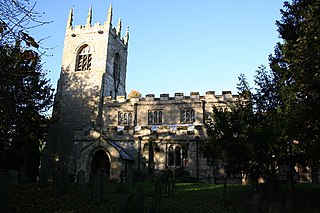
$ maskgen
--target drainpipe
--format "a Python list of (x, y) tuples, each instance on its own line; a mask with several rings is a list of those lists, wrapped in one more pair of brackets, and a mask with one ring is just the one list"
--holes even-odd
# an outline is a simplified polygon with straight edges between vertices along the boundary
[(137, 105), (139, 104), (135, 103), (134, 104), (134, 127), (138, 126), (137, 125)]
[(199, 136), (197, 136), (195, 137), (196, 141), (196, 178), (198, 182), (199, 180), (199, 157), (198, 148), (199, 140)]
[(205, 111), (206, 101), (204, 100), (202, 100), (202, 111), (203, 117), (202, 121), (203, 125), (205, 124), (206, 120), (205, 121), (206, 109)]
[(142, 138), (140, 135), (138, 138), (138, 168), (137, 169), (139, 174), (140, 170), (140, 166), (141, 152), (141, 144)]

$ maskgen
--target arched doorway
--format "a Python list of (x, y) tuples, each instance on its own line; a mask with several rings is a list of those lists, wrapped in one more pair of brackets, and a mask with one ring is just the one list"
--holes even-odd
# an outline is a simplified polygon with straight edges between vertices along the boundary
[(95, 152), (92, 158), (91, 169), (91, 171), (95, 173), (101, 170), (101, 171), (106, 172), (109, 177), (110, 175), (110, 162), (109, 157), (105, 151), (104, 150), (100, 150), (96, 152)]

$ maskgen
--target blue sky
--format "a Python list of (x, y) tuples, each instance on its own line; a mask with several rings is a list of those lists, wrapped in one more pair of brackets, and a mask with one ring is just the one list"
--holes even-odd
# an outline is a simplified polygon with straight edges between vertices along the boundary
[(229, 90), (233, 93), (237, 93), (236, 86), (240, 73), (244, 73), (251, 83), (256, 70), (261, 64), (268, 65), (268, 55), (273, 52), (276, 42), (280, 41), (275, 24), (281, 17), (279, 10), (283, 7), (283, 0), (230, 0), (226, 1), (210, 0), (124, 0), (107, 1), (103, 0), (83, 0), (79, 1), (73, 0), (56, 0), (54, 1), (38, 1), (36, 11), (45, 13), (42, 19), (53, 23), (35, 29), (30, 32), (37, 39), (51, 37), (43, 41), (42, 47), (55, 47), (46, 53), (53, 56), (43, 56), (44, 68), (49, 71), (48, 77), (55, 89), (60, 72), (65, 29), (67, 18), (70, 8), (74, 7), (74, 25), (85, 24), (89, 7), (93, 6), (93, 23), (105, 21), (110, 2), (113, 6), (113, 25), (117, 26), (118, 18), (122, 18), (124, 35), (126, 26), (130, 26), (130, 34), (127, 73), (127, 93), (134, 89), (141, 92), (143, 96), (153, 93), (157, 96), (162, 93), (169, 93), (171, 97), (176, 92), (182, 92), (186, 95), (193, 91), (197, 91), (203, 95), (207, 91), (214, 91), (218, 94), (225, 90)]

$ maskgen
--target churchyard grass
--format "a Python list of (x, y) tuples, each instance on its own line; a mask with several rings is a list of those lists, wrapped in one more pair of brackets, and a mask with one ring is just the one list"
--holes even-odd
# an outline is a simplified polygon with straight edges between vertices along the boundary
[[(127, 195), (136, 191), (139, 187), (143, 188), (145, 195), (144, 201), (146, 212), (150, 204), (154, 190), (155, 181), (144, 181), (135, 183), (134, 187), (126, 188), (121, 188), (119, 183), (110, 183), (110, 189), (111, 195), (108, 199), (96, 204), (90, 203), (90, 191), (88, 188), (83, 191), (79, 192), (77, 188), (76, 184), (69, 184), (67, 193), (61, 197), (53, 197), (50, 183), (47, 189), (39, 189), (36, 184), (29, 184), (16, 186), (12, 188), (11, 205), (11, 211), (14, 212), (105, 212), (121, 212), (126, 202)], [(252, 190), (249, 186), (229, 185), (224, 190), (223, 185), (218, 185), (202, 183), (176, 183), (174, 189), (172, 196), (161, 196), (161, 212), (167, 213), (188, 212), (248, 212), (253, 195)], [(320, 185), (304, 184), (295, 184), (293, 192), (294, 212), (320, 212)], [(264, 201), (263, 206), (264, 211), (267, 212), (268, 202)], [(281, 192), (285, 195), (286, 187), (283, 187)]]

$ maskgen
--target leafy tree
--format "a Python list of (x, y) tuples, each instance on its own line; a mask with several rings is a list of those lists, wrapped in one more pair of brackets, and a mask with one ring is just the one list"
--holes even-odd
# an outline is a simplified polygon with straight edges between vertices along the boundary
[(275, 54), (270, 57), (270, 67), (275, 74), (280, 76), (279, 81), (281, 86), (279, 90), (283, 103), (283, 112), (286, 122), (285, 130), (290, 143), (290, 147), (294, 146), (292, 150), (296, 150), (306, 157), (306, 163), (312, 165), (314, 174), (312, 179), (317, 183), (317, 176), (316, 172), (319, 168), (320, 134), (320, 88), (320, 2), (317, 0), (293, 0), (292, 3), (285, 2), (283, 11), (281, 9), (282, 19), (276, 22), (280, 36), (283, 40), (283, 43), (278, 43), (275, 49)]
[(28, 0), (20, 1), (4, 0), (0, 2), (0, 72), (0, 132), (0, 170), (7, 170), (12, 168), (28, 174), (30, 180), (36, 180), (40, 161), (40, 150), (45, 141), (47, 124), (48, 120), (46, 114), (46, 112), (52, 104), (52, 89), (50, 83), (45, 77), (45, 73), (41, 66), (40, 54), (37, 49), (39, 45), (28, 33), (29, 29), (45, 23), (37, 20), (39, 14), (33, 11), (35, 4), (31, 4)]
[[(320, 105), (320, 67), (320, 2), (316, 0), (294, 0), (290, 3), (285, 1), (281, 20), (276, 22), (280, 36), (284, 42), (276, 44), (274, 55), (269, 56), (270, 70), (263, 66), (259, 67), (255, 78), (256, 92), (252, 95), (244, 77), (240, 77), (239, 91), (240, 99), (245, 96), (246, 103), (237, 105), (229, 112), (225, 113), (214, 110), (214, 120), (213, 125), (206, 126), (210, 137), (209, 143), (204, 144), (204, 156), (210, 159), (210, 153), (214, 153), (214, 156), (225, 159), (231, 168), (246, 171), (253, 176), (259, 175), (271, 179), (277, 172), (275, 168), (284, 164), (290, 165), (292, 170), (295, 163), (302, 162), (313, 166), (313, 181), (317, 182), (317, 174), (320, 158), (318, 154), (320, 150), (319, 130)], [(242, 167), (233, 162), (241, 163)]]
[[(269, 180), (275, 176), (277, 164), (281, 163), (281, 151), (283, 148), (279, 139), (279, 132), (274, 128), (277, 120), (277, 112), (275, 108), (271, 108), (268, 99), (271, 94), (268, 92), (256, 94), (252, 93), (244, 75), (240, 75), (239, 80), (238, 88), (239, 90), (239, 100), (235, 105), (231, 106), (229, 111), (220, 111), (214, 107), (213, 114), (213, 122), (206, 125), (209, 137), (209, 141), (203, 142), (200, 147), (205, 158), (210, 162), (217, 160), (222, 160), (226, 163), (225, 168), (227, 174), (236, 174), (245, 173), (252, 181), (256, 187), (259, 176)], [(265, 70), (265, 67), (261, 67), (257, 72), (261, 78), (256, 77), (256, 81), (262, 85), (269, 84), (272, 80)]]
[(39, 47), (39, 42), (41, 41), (36, 42), (34, 38), (29, 35), (29, 31), (34, 28), (50, 23), (50, 22), (41, 21), (42, 14), (35, 11), (36, 2), (28, 0), (1, 0), (0, 3), (0, 44), (7, 43), (11, 43), (19, 42), (23, 41), (25, 45), (29, 47), (31, 46), (37, 48)]

